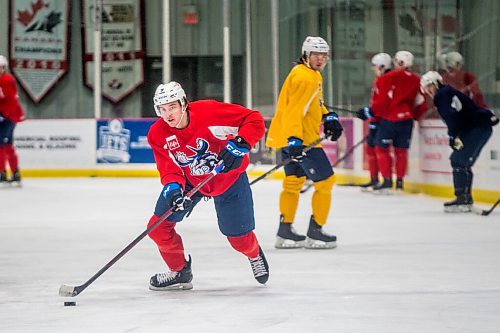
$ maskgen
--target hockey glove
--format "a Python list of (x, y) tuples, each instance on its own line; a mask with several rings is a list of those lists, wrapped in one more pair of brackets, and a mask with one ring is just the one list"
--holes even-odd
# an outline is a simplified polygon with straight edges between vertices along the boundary
[(342, 134), (343, 130), (343, 128), (339, 121), (337, 114), (333, 112), (331, 112), (323, 116), (324, 122), (323, 127), (324, 125), (324, 135), (332, 141), (336, 141)]
[(192, 200), (189, 198), (184, 196), (180, 184), (173, 182), (174, 183), (169, 183), (164, 186), (162, 193), (163, 197), (166, 199), (168, 206), (172, 208), (175, 212), (179, 211), (188, 210), (192, 205)]
[(240, 167), (243, 161), (243, 157), (248, 153), (251, 147), (242, 137), (238, 136), (233, 139), (228, 141), (225, 148), (219, 154), (218, 159), (223, 161), (224, 169), (220, 172), (225, 173)]
[(5, 118), (0, 115), (0, 122), (3, 122)]
[(292, 137), (288, 138), (288, 144), (289, 154), (291, 159), (297, 162), (301, 162), (306, 153), (303, 152), (304, 146), (302, 145), (303, 141), (302, 140), (295, 137)]
[(459, 137), (455, 137), (451, 136), (449, 138), (449, 144), (451, 148), (455, 151), (459, 151), (460, 150), (464, 147), (463, 143)]
[(357, 111), (357, 117), (362, 120), (366, 120), (373, 117), (372, 113), (371, 112), (371, 108), (369, 107), (364, 107)]

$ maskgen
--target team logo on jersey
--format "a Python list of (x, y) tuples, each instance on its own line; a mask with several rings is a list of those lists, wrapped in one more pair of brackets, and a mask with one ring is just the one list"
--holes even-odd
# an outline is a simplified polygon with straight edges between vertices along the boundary
[(192, 175), (197, 176), (208, 174), (210, 173), (217, 163), (217, 155), (209, 151), (209, 145), (207, 141), (201, 138), (197, 138), (196, 141), (197, 147), (193, 147), (188, 145), (186, 147), (190, 149), (194, 153), (189, 156), (183, 152), (177, 151), (174, 156), (178, 164), (182, 167), (189, 167)]
[(173, 135), (171, 136), (166, 138), (166, 143), (163, 148), (166, 149), (172, 150), (176, 149), (180, 147), (180, 145), (175, 135)]

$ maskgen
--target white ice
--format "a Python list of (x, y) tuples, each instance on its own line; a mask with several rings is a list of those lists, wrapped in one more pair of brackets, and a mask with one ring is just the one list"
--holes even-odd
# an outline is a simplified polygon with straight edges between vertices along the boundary
[[(256, 232), (270, 264), (270, 279), (265, 287), (254, 281), (248, 260), (233, 250), (218, 230), (212, 201), (202, 202), (190, 217), (178, 225), (187, 252), (193, 256), (194, 290), (178, 292), (154, 292), (148, 290), (149, 276), (166, 269), (153, 242), (147, 237), (78, 296), (74, 298), (62, 298), (57, 293), (61, 284), (81, 285), (145, 229), (160, 189), (158, 180), (153, 178), (120, 178), (28, 179), (22, 188), (0, 189), (0, 332), (319, 332), (396, 332), (400, 333), (423, 332), (500, 332), (500, 212), (484, 217), (471, 214), (450, 215), (442, 212), (442, 200), (420, 195), (378, 196), (360, 192), (357, 187), (334, 187), (331, 217), (325, 230), (338, 236), (338, 248), (333, 250), (275, 250), (274, 243), (278, 220), (278, 200), (281, 183), (275, 180), (264, 180), (253, 185), (257, 226)], [(297, 231), (305, 233), (310, 213), (311, 191), (302, 196), (295, 224)], [(77, 301), (76, 307), (63, 307), (63, 301)]]

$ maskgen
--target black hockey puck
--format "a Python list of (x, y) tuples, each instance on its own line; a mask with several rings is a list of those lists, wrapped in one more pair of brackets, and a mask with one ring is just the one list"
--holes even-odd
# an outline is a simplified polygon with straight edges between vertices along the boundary
[(72, 301), (66, 301), (68, 302), (64, 302), (64, 306), (76, 306), (76, 302)]

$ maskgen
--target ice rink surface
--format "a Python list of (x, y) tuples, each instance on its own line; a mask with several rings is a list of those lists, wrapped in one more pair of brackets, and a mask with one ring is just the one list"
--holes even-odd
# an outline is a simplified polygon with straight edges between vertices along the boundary
[[(0, 189), (0, 332), (325, 332), (474, 333), (500, 332), (500, 212), (495, 212), (487, 217), (470, 214), (446, 214), (442, 212), (442, 200), (418, 195), (380, 196), (360, 192), (358, 187), (334, 187), (331, 217), (325, 230), (338, 236), (338, 248), (333, 250), (275, 250), (274, 243), (278, 220), (278, 200), (281, 183), (275, 180), (264, 180), (253, 185), (257, 226), (256, 232), (270, 264), (270, 279), (266, 286), (259, 285), (254, 279), (247, 259), (233, 250), (218, 230), (212, 201), (202, 202), (188, 219), (180, 223), (177, 229), (183, 237), (186, 250), (193, 258), (194, 290), (178, 292), (155, 292), (147, 290), (150, 275), (166, 270), (154, 243), (147, 237), (76, 298), (64, 298), (57, 295), (60, 284), (81, 285), (145, 229), (161, 188), (157, 178), (76, 178), (72, 179), (26, 179), (23, 188)], [(310, 213), (311, 191), (302, 195), (295, 225), (297, 230), (305, 234)], [(77, 301), (76, 307), (63, 307), (63, 301)]]

